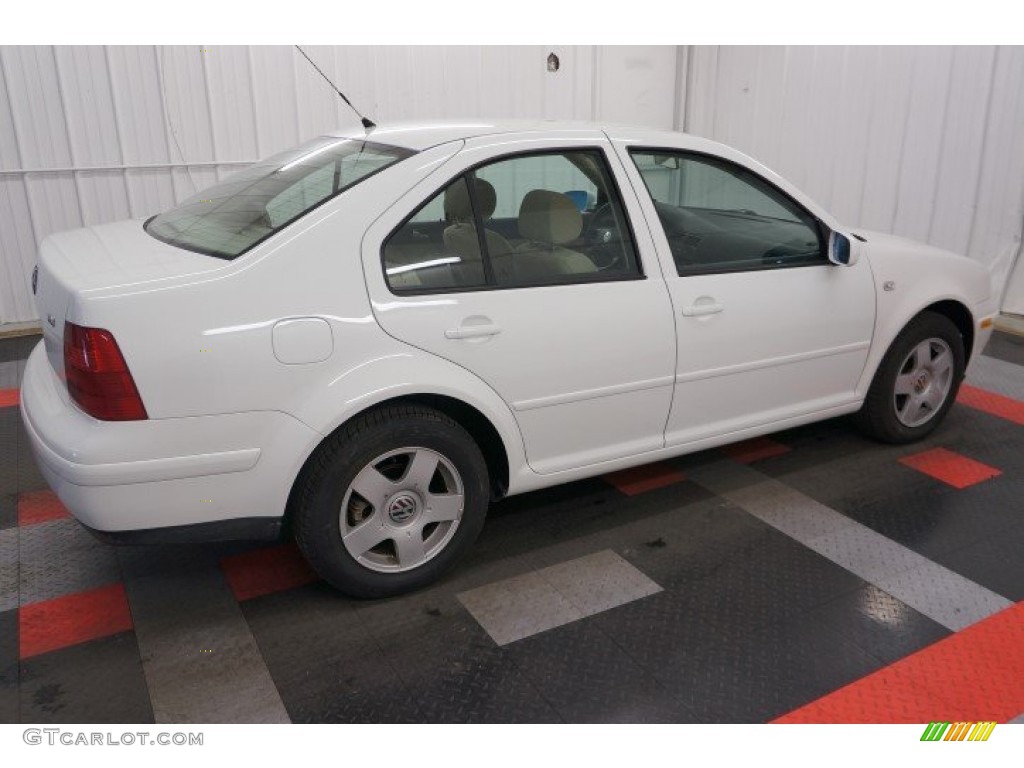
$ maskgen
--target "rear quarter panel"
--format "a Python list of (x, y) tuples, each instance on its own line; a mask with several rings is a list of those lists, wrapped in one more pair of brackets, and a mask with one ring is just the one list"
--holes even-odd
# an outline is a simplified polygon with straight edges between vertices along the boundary
[[(369, 179), (316, 210), (209, 278), (200, 277), (151, 288), (91, 291), (77, 297), (67, 316), (74, 322), (111, 329), (125, 355), (151, 419), (279, 410), (296, 418), (315, 431), (303, 454), (295, 457), (294, 474), (323, 437), (356, 414), (380, 402), (403, 395), (428, 393), (453, 396), (475, 407), (492, 421), (505, 443), (511, 462), (524, 462), (522, 442), (509, 409), (490, 388), (466, 370), (395, 341), (378, 327), (372, 314), (360, 253), (362, 240), (369, 225), (407, 191), (446, 163), (463, 146), (461, 141), (429, 149)], [(332, 352), (324, 361), (307, 364), (283, 364), (274, 354), (272, 330), (281, 319), (320, 318), (330, 325)]]

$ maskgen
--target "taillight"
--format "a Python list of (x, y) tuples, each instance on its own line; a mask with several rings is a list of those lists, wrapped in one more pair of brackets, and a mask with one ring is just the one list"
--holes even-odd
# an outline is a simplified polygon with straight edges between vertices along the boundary
[(68, 391), (72, 399), (83, 411), (97, 419), (113, 421), (144, 420), (148, 417), (137, 388), (117, 343), (112, 334), (104, 329), (82, 327), (66, 321), (64, 328), (64, 361)]

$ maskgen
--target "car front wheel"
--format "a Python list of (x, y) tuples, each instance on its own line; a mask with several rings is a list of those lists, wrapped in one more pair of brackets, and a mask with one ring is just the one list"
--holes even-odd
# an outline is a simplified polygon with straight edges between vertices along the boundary
[(416, 589), (434, 581), (470, 547), (482, 528), (488, 501), (487, 466), (477, 445), (461, 426), (436, 410), (404, 404), (371, 411), (344, 426), (319, 448), (298, 482), (293, 525), (298, 545), (314, 569), (333, 586), (356, 598), (380, 598)]
[(965, 353), (962, 335), (954, 323), (945, 316), (926, 311), (912, 320), (896, 339), (881, 362), (858, 417), (860, 428), (869, 435), (884, 442), (899, 444), (923, 439), (939, 425), (954, 402), (965, 371)]

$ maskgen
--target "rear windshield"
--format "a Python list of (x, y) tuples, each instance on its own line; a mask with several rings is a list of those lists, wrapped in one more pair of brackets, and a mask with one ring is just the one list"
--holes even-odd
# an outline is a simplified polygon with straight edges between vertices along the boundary
[(377, 172), (413, 154), (410, 150), (354, 139), (321, 137), (308, 143), (261, 161), (188, 199), (177, 206), (148, 220), (144, 228), (153, 237), (175, 246), (225, 259), (234, 259), (311, 210)]

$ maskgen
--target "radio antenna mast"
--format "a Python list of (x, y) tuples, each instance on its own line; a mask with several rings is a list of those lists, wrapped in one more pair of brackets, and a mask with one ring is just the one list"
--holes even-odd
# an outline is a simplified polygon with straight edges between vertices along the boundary
[(313, 61), (300, 46), (296, 45), (294, 46), (316, 71), (331, 87), (338, 95), (352, 110), (360, 119), (362, 125), (368, 131), (376, 127), (375, 123), (361, 113), (352, 103), (335, 85)]

